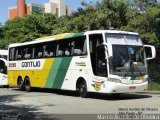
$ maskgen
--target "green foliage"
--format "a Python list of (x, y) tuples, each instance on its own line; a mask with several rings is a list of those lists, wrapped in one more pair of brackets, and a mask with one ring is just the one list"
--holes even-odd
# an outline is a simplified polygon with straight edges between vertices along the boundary
[(148, 44), (152, 44), (156, 46), (156, 47), (160, 47), (160, 33), (159, 35), (160, 29), (160, 6), (154, 2), (150, 0), (131, 0), (117, 0), (102, 0), (94, 5), (91, 1), (88, 5), (84, 0), (82, 3), (83, 7), (79, 9), (70, 16), (63, 16), (59, 18), (53, 15), (49, 14), (42, 13), (41, 11), (33, 11), (32, 15), (27, 15), (23, 18), (17, 18), (11, 21), (6, 22), (5, 26), (0, 26), (3, 30), (3, 33), (0, 34), (0, 48), (7, 48), (8, 45), (12, 43), (23, 42), (30, 41), (36, 38), (53, 34), (56, 34), (72, 32), (79, 32), (91, 30), (108, 29), (112, 26), (118, 30), (124, 30), (138, 32), (141, 36), (144, 43)]
[(160, 84), (152, 81), (149, 82), (148, 90), (151, 91), (160, 91)]
[(125, 30), (138, 32), (141, 36), (143, 41), (145, 42), (143, 43), (152, 44), (156, 46), (156, 47), (160, 47), (160, 34), (159, 36), (160, 28), (160, 6), (150, 6), (146, 8), (145, 11), (144, 11), (140, 13), (128, 22), (128, 25), (124, 27)]
[(0, 40), (2, 37), (2, 31), (3, 33), (2, 28), (2, 24), (0, 22)]
[(57, 24), (57, 19), (54, 15), (48, 14), (36, 13), (38, 14), (28, 15), (27, 15), (23, 18), (18, 18), (18, 17), (11, 21), (7, 21), (7, 22), (3, 27), (3, 36), (4, 36), (0, 41), (0, 47), (2, 48), (6, 48), (9, 44), (14, 43), (21, 42), (25, 42), (33, 40), (36, 38), (52, 34), (52, 27), (56, 22)]

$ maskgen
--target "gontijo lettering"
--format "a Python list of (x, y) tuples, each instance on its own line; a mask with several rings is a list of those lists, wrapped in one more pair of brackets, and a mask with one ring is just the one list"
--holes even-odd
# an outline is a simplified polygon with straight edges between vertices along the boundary
[(40, 67), (41, 63), (40, 61), (33, 61), (29, 62), (22, 62), (22, 67)]

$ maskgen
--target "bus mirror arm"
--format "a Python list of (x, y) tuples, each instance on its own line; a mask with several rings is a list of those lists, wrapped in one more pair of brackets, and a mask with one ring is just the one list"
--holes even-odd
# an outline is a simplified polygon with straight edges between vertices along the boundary
[(156, 56), (156, 50), (154, 46), (150, 45), (144, 45), (144, 48), (151, 48), (151, 52), (152, 56), (147, 58), (146, 59), (146, 60), (150, 60), (155, 58)]
[(113, 56), (113, 52), (112, 45), (109, 43), (103, 43), (103, 44), (105, 47), (105, 53), (107, 58), (112, 57)]

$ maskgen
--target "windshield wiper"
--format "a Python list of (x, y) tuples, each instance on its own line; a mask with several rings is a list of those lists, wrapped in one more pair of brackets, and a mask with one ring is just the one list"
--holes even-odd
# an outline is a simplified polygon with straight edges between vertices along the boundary
[[(136, 67), (137, 71), (141, 74), (139, 75), (142, 76), (142, 73), (138, 67), (137, 65)], [(132, 65), (134, 68), (135, 70), (135, 66), (133, 62)]]
[(136, 69), (139, 73), (141, 77), (142, 75), (142, 73), (138, 67), (135, 67), (134, 62), (132, 61), (130, 61), (130, 66), (129, 70), (124, 74), (125, 78), (130, 71), (132, 76), (134, 73), (135, 71), (136, 73)]

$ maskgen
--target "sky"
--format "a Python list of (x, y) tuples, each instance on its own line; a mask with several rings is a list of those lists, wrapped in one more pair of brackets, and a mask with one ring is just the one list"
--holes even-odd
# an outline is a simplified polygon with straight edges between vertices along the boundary
[[(12, 6), (16, 6), (17, 2), (17, 0), (1, 0), (0, 9), (0, 23), (4, 24), (8, 19), (8, 8)], [(77, 8), (81, 7), (81, 0), (66, 0), (68, 5), (71, 7), (74, 12), (75, 10), (76, 12)], [(48, 2), (48, 0), (26, 0), (26, 3), (41, 3), (39, 4), (44, 3)], [(86, 2), (93, 1), (94, 1), (94, 2), (98, 0), (85, 0)]]

